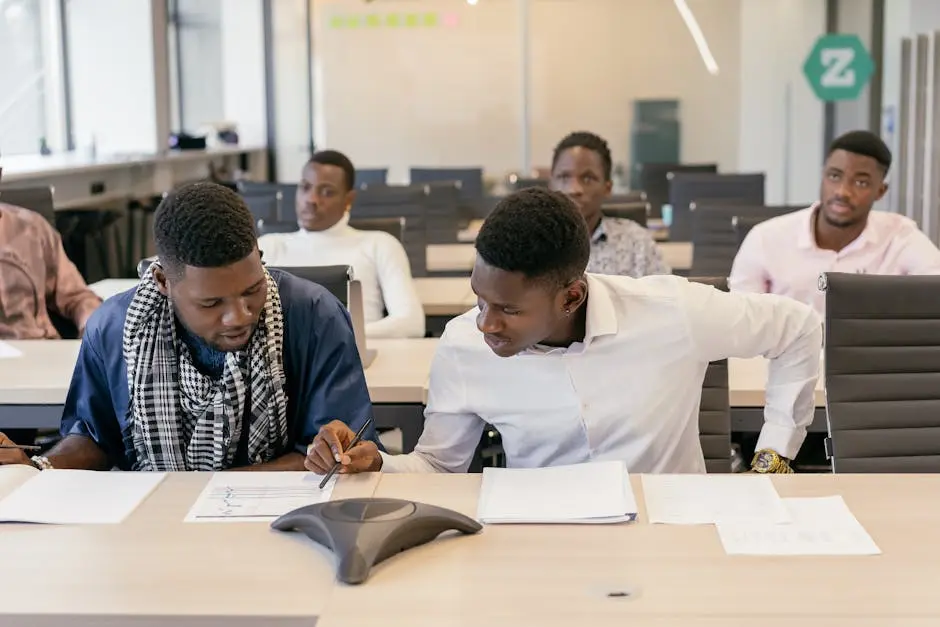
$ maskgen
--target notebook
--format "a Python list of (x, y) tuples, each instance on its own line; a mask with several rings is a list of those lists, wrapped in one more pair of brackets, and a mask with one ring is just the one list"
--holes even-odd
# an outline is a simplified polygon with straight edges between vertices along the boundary
[(592, 524), (625, 522), (635, 520), (637, 509), (627, 470), (623, 462), (612, 461), (529, 469), (484, 468), (478, 508), (478, 519), (486, 524), (514, 523), (547, 524)]
[(138, 507), (165, 477), (165, 473), (139, 472), (64, 470), (57, 469), (42, 471), (27, 465), (0, 466), (0, 522), (42, 523), (47, 524), (116, 524), (121, 522)]

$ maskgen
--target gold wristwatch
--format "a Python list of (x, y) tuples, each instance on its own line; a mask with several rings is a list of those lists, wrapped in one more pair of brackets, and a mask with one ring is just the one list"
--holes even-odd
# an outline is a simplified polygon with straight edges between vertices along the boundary
[(764, 449), (756, 452), (752, 461), (751, 467), (754, 472), (762, 474), (789, 474), (794, 472), (790, 466), (790, 460), (769, 449)]

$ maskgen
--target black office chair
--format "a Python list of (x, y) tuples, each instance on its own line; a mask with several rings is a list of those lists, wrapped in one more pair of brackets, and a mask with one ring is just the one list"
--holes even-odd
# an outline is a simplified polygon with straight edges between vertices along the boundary
[(546, 179), (527, 177), (520, 177), (517, 175), (513, 174), (509, 176), (508, 183), (509, 188), (513, 191), (534, 187), (545, 188), (549, 187), (549, 181)]
[(404, 242), (406, 223), (406, 218), (402, 217), (396, 218), (363, 218), (349, 221), (349, 226), (357, 230), (370, 231), (380, 231), (385, 232), (393, 236), (400, 242)]
[(275, 234), (290, 233), (298, 231), (299, 229), (297, 222), (284, 222), (276, 221), (258, 220), (256, 224), (256, 229), (259, 236), (270, 234)]
[(464, 168), (427, 168), (418, 167), (410, 169), (410, 181), (411, 185), (448, 181), (460, 181), (461, 199), (465, 201), (476, 201), (484, 197), (483, 169), (478, 167)]
[(690, 242), (692, 237), (692, 203), (704, 204), (710, 200), (717, 199), (726, 204), (737, 204), (755, 206), (764, 206), (765, 175), (761, 173), (753, 174), (704, 174), (674, 173), (669, 176), (670, 184), (669, 198), (672, 209), (672, 220), (669, 226), (669, 235), (670, 241)]
[(389, 218), (405, 218), (405, 228), (403, 242), (412, 270), (413, 277), (427, 276), (427, 230), (426, 223), (428, 212), (428, 198), (432, 192), (432, 185), (379, 185), (377, 186), (366, 186), (357, 192), (357, 198), (350, 212), (351, 222), (362, 219)]
[[(731, 473), (732, 448), (728, 360), (709, 362), (703, 382), (699, 414), (699, 435), (705, 461), (707, 473)], [(710, 285), (722, 291), (729, 291), (726, 277), (690, 277), (689, 281)]]
[(761, 221), (789, 213), (803, 207), (796, 206), (771, 206), (742, 204), (733, 199), (718, 199), (691, 203), (693, 256), (691, 274), (698, 276), (726, 276), (730, 274), (734, 259), (740, 246), (734, 227), (735, 218), (746, 217)]
[(644, 202), (624, 203), (605, 203), (602, 206), (601, 211), (604, 216), (613, 218), (626, 219), (633, 221), (641, 226), (646, 227), (650, 208), (649, 203)]
[(940, 473), (940, 276), (894, 276), (836, 273), (826, 273), (820, 279), (820, 288), (825, 291), (825, 319), (824, 370), (829, 437), (826, 446), (834, 473)]
[(347, 309), (349, 305), (349, 283), (353, 277), (352, 267), (344, 265), (327, 266), (291, 267), (271, 266), (271, 268), (285, 272), (320, 285), (332, 293)]
[(662, 218), (661, 209), (662, 205), (669, 202), (669, 174), (682, 172), (691, 173), (717, 173), (717, 164), (647, 163), (640, 163), (636, 165), (637, 171), (637, 188), (645, 193), (644, 200), (650, 201), (651, 209), (650, 218)]
[(362, 169), (357, 169), (355, 173), (355, 180), (357, 189), (369, 185), (373, 185), (386, 184), (388, 172), (388, 168), (366, 168)]

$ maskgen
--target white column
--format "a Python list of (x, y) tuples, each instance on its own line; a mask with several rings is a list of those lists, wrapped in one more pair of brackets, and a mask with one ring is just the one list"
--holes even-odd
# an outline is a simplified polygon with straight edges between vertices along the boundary
[(813, 202), (818, 196), (823, 147), (823, 104), (817, 100), (802, 73), (802, 66), (815, 41), (825, 30), (825, 0), (741, 0), (740, 124), (738, 170), (742, 172), (767, 172), (766, 200), (768, 204), (795, 204)]
[(277, 180), (283, 182), (295, 182), (299, 180), (301, 171), (309, 156), (309, 141), (311, 137), (308, 86), (312, 78), (308, 72), (307, 32), (309, 27), (307, 7), (308, 0), (273, 0), (272, 5), (274, 73), (275, 128)]

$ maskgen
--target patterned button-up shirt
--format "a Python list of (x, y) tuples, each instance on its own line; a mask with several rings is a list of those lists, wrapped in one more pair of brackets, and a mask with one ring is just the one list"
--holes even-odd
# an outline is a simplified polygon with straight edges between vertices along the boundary
[(664, 261), (652, 235), (649, 231), (632, 220), (604, 217), (593, 233), (590, 258), (587, 271), (592, 273), (614, 275), (623, 275), (638, 278), (649, 275), (670, 274), (672, 270)]

